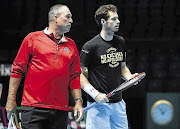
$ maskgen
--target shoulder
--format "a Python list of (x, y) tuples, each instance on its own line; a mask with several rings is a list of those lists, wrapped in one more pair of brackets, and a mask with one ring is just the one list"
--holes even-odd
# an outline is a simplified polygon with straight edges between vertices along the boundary
[(102, 40), (100, 36), (101, 35), (96, 35), (96, 36), (92, 38), (92, 39), (87, 42), (88, 43), (93, 44), (97, 44), (98, 41)]
[(68, 42), (69, 45), (76, 47), (76, 45), (74, 41), (75, 40), (73, 40), (70, 38), (66, 36), (64, 36)]
[(121, 41), (125, 42), (124, 38), (123, 37), (118, 35), (114, 35), (115, 38)]
[(126, 45), (125, 42), (124, 38), (123, 37), (118, 35), (114, 35), (115, 39), (117, 39), (119, 41), (117, 42), (124, 46)]
[(83, 46), (89, 47), (93, 47), (94, 46), (98, 44), (96, 43), (99, 43), (101, 39), (102, 38), (98, 35), (96, 35), (96, 36), (92, 38), (92, 39), (86, 42)]
[(34, 31), (36, 32), (32, 32), (28, 34), (25, 38), (26, 39), (32, 39), (32, 40), (40, 36), (44, 36), (42, 35), (46, 36), (45, 35), (43, 31)]
[(74, 40), (73, 40), (70, 38), (66, 36), (64, 36), (66, 40), (70, 43), (75, 44)]
[(28, 44), (28, 46), (33, 44), (34, 39), (35, 39), (40, 36), (43, 35), (43, 31), (35, 31), (37, 32), (32, 32), (27, 35), (23, 40), (22, 44)]
[(46, 34), (42, 31), (34, 31), (36, 32), (32, 32), (27, 35), (28, 36), (34, 37), (33, 36), (35, 37), (43, 35), (44, 35)]
[(64, 36), (67, 41), (68, 42), (64, 42), (68, 47), (69, 49), (70, 47), (71, 51), (76, 52), (74, 53), (78, 54), (78, 50), (76, 45), (74, 41), (73, 39), (72, 41), (72, 39), (65, 36)]

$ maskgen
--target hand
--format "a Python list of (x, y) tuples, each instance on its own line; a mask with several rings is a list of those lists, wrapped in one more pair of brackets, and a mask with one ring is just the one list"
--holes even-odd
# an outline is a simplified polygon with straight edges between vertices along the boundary
[(78, 122), (82, 120), (83, 118), (83, 110), (81, 101), (77, 101), (74, 108), (74, 114), (76, 122)]
[[(134, 73), (133, 75), (132, 73), (132, 78), (138, 75), (138, 73)], [(139, 83), (137, 82), (133, 85), (137, 85)]]
[(106, 94), (102, 93), (100, 93), (96, 96), (95, 101), (98, 103), (102, 103), (109, 102), (109, 100), (106, 96)]
[(7, 117), (9, 120), (11, 113), (15, 111), (17, 107), (16, 101), (14, 100), (8, 99), (6, 104), (6, 108), (5, 106), (7, 113)]

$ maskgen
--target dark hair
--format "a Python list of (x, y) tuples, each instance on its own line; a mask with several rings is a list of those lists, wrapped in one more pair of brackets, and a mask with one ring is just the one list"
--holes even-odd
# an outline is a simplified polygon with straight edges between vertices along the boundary
[(94, 15), (95, 19), (95, 20), (99, 27), (100, 26), (101, 28), (101, 19), (103, 19), (107, 20), (109, 17), (108, 13), (109, 11), (116, 12), (117, 12), (117, 10), (116, 6), (112, 5), (113, 4), (109, 4), (107, 5), (103, 5), (99, 7), (99, 8), (95, 13), (95, 17)]

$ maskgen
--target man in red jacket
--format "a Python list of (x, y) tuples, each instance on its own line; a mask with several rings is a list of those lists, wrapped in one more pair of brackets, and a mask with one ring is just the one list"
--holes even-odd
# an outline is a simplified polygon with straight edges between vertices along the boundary
[(27, 35), (24, 39), (16, 57), (13, 63), (13, 68), (9, 84), (9, 90), (6, 107), (7, 112), (9, 116), (13, 109), (15, 109), (17, 105), (16, 102), (16, 94), (23, 75), (26, 74), (24, 86), (24, 90), (21, 103), (22, 107), (22, 121), (21, 119), (23, 129), (66, 129), (67, 127), (68, 99), (69, 100), (68, 86), (70, 86), (75, 100), (76, 101), (74, 109), (75, 111), (74, 115), (77, 115), (77, 112), (80, 112), (80, 117), (76, 120), (82, 119), (83, 113), (81, 98), (80, 73), (81, 73), (79, 56), (77, 48), (73, 40), (63, 35), (70, 31), (71, 25), (73, 23), (72, 16), (71, 12), (67, 6), (58, 4), (51, 7), (48, 15), (49, 23), (49, 27), (45, 28), (45, 30), (33, 32)]

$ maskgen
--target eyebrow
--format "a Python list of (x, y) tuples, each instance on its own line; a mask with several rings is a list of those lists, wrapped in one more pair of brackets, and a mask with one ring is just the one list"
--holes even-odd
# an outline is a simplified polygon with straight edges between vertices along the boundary
[(115, 16), (113, 17), (109, 17), (109, 19), (119, 19), (119, 16)]
[(68, 16), (72, 17), (72, 14), (69, 13), (64, 16)]

